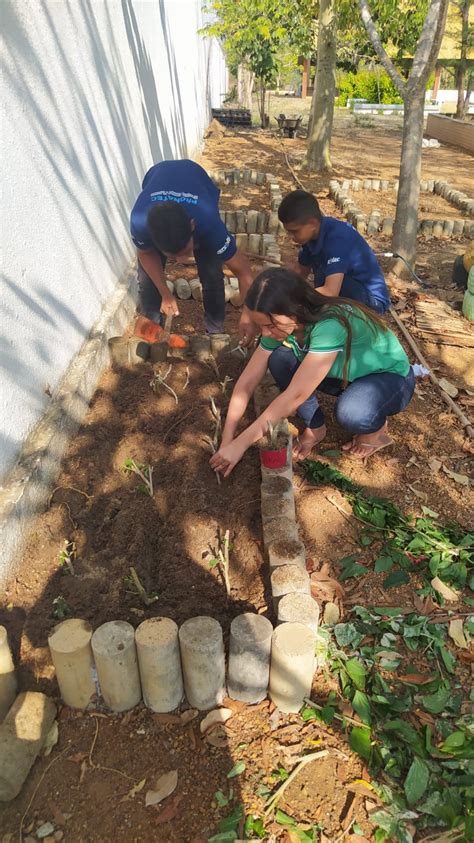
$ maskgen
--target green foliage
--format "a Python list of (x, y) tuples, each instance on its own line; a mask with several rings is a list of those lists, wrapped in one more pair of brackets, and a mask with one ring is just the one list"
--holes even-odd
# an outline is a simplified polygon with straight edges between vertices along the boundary
[(374, 70), (361, 69), (356, 72), (338, 72), (336, 77), (339, 94), (335, 105), (345, 106), (349, 98), (360, 98), (372, 103), (401, 103), (402, 99), (387, 72), (378, 68)]

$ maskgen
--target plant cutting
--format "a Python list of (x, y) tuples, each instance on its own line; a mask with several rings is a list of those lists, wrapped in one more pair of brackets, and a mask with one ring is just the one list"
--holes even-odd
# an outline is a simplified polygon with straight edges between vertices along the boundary
[[(203, 441), (207, 444), (212, 454), (214, 454), (218, 451), (220, 442), (222, 426), (221, 411), (217, 406), (212, 396), (210, 399), (211, 410), (214, 421), (214, 433), (212, 437), (207, 435), (202, 437)], [(215, 472), (218, 485), (222, 482), (219, 473)]]
[(153, 467), (146, 464), (141, 464), (137, 462), (132, 458), (128, 458), (123, 465), (123, 471), (134, 473), (143, 480), (143, 483), (138, 486), (138, 490), (151, 497), (153, 497), (153, 482), (152, 478), (153, 472)]
[(267, 434), (259, 441), (258, 445), (261, 463), (265, 468), (276, 469), (284, 468), (287, 464), (288, 452), (288, 437), (280, 432), (277, 425), (273, 425), (270, 421), (267, 424)]
[(210, 570), (219, 565), (223, 577), (227, 595), (229, 598), (231, 592), (229, 570), (230, 531), (226, 530), (223, 540), (220, 532), (218, 537), (219, 545), (216, 556), (215, 556), (209, 560), (209, 564)]

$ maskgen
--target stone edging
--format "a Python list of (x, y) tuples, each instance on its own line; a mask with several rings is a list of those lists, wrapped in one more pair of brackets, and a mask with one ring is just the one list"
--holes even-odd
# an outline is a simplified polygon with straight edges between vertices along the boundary
[[(394, 218), (390, 217), (382, 217), (382, 212), (375, 208), (369, 216), (362, 211), (349, 191), (371, 190), (376, 191), (391, 189), (396, 192), (399, 186), (398, 180), (393, 182), (375, 179), (369, 180), (354, 179), (341, 181), (331, 180), (329, 184), (329, 195), (351, 224), (362, 234), (373, 235), (380, 231), (385, 235), (389, 236), (393, 235)], [(432, 236), (440, 238), (448, 238), (452, 236), (474, 236), (474, 222), (462, 219), (438, 220), (423, 219), (418, 221), (418, 232), (426, 236)], [(431, 180), (420, 182), (421, 192), (432, 192), (443, 197), (454, 206), (474, 217), (474, 202), (465, 195), (451, 187), (448, 183)]]

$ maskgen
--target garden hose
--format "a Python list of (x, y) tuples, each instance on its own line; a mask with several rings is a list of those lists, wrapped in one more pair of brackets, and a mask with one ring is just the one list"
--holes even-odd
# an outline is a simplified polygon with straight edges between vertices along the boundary
[(379, 253), (374, 253), (378, 256), (398, 259), (402, 260), (408, 270), (415, 280), (424, 288), (430, 288), (431, 285), (422, 280), (414, 271), (410, 265), (403, 256), (395, 252), (381, 252)]

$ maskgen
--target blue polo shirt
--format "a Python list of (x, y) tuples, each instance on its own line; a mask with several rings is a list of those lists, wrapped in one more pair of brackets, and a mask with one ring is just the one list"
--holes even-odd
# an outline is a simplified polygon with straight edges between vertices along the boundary
[(383, 274), (374, 253), (367, 242), (350, 224), (328, 216), (322, 216), (319, 236), (305, 244), (299, 252), (298, 260), (301, 265), (309, 267), (313, 270), (316, 288), (322, 286), (329, 275), (344, 273), (340, 295), (347, 297), (371, 306), (371, 299), (375, 299), (379, 310), (384, 311), (390, 306), (390, 299)]
[(215, 253), (224, 262), (232, 258), (237, 250), (235, 240), (220, 218), (218, 206), (220, 191), (201, 166), (190, 160), (167, 160), (154, 165), (146, 174), (143, 180), (142, 189), (131, 212), (130, 227), (132, 239), (137, 249), (145, 251), (154, 251), (155, 249), (149, 234), (147, 223), (147, 214), (155, 202), (174, 201), (183, 205), (190, 218), (194, 220), (195, 226), (193, 235), (195, 247), (200, 247)]

